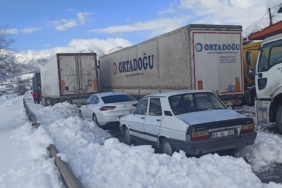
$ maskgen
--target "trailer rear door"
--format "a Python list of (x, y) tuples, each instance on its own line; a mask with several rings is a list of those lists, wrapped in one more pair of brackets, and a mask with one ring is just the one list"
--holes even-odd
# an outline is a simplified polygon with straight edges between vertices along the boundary
[(77, 95), (97, 92), (97, 88), (96, 59), (95, 54), (60, 54), (59, 56), (58, 54), (58, 59), (60, 75), (60, 85), (61, 95)]
[(202, 89), (214, 91), (217, 95), (243, 94), (243, 83), (242, 66), (241, 43), (241, 31), (212, 32), (214, 31), (193, 31), (192, 34), (192, 39), (193, 46), (192, 50), (193, 56), (194, 78), (194, 89)]

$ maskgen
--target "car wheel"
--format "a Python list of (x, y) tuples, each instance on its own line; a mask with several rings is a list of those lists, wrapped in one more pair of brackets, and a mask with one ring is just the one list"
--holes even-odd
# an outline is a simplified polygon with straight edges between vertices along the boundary
[(131, 138), (130, 132), (129, 131), (127, 127), (124, 128), (125, 138), (126, 144), (130, 145), (134, 143), (134, 142)]
[(175, 150), (172, 145), (168, 140), (169, 139), (163, 139), (162, 142), (162, 152), (168, 155), (172, 156), (172, 155), (175, 151)]
[(82, 113), (83, 112), (79, 111), (79, 116), (82, 120), (83, 118)]
[(100, 126), (98, 122), (98, 120), (95, 114), (93, 114), (92, 119), (92, 120), (96, 125)]
[(276, 123), (280, 132), (282, 133), (282, 104), (278, 109), (276, 113)]

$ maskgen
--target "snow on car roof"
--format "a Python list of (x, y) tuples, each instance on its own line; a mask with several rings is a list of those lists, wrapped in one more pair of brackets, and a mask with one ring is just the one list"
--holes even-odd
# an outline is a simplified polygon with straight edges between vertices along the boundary
[(183, 94), (190, 93), (202, 93), (207, 92), (212, 93), (212, 91), (206, 90), (181, 90), (177, 91), (174, 91), (162, 93), (153, 94), (145, 96), (146, 97), (157, 97), (155, 96), (164, 97), (168, 97), (170, 96)]

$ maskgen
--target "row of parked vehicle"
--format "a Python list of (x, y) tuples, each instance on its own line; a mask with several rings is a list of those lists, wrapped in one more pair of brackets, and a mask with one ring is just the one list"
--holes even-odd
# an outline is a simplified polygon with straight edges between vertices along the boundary
[(182, 150), (191, 155), (199, 155), (220, 150), (235, 149), (244, 146), (253, 144), (256, 137), (254, 120), (227, 108), (221, 100), (212, 91), (198, 90), (184, 90), (165, 93), (160, 93), (146, 96), (138, 102), (135, 98), (125, 93), (108, 92), (91, 95), (87, 100), (86, 104), (80, 107), (79, 113), (81, 118), (93, 121), (99, 126), (104, 126), (108, 125), (115, 126), (119, 126), (121, 131), (125, 135), (127, 144), (132, 144), (136, 141), (140, 141), (152, 145), (168, 155), (172, 155), (174, 151)]

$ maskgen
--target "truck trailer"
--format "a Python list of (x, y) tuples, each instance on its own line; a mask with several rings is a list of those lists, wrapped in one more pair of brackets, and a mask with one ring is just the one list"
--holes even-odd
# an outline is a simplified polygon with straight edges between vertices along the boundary
[(32, 89), (33, 91), (37, 91), (39, 94), (40, 96), (41, 94), (41, 82), (40, 73), (35, 73), (33, 77), (32, 78)]
[(130, 94), (137, 98), (150, 94), (184, 89), (193, 90), (211, 90), (216, 94), (229, 106), (233, 106), (240, 105), (244, 93), (243, 76), (242, 51), (242, 42), (241, 38), (242, 26), (236, 25), (205, 25), (191, 24), (143, 42), (100, 57), (100, 87), (101, 91), (116, 91), (125, 92)]
[(42, 97), (42, 105), (46, 106), (49, 105), (53, 105), (59, 102), (67, 101), (71, 103), (76, 104), (79, 106), (92, 94), (97, 92), (98, 87), (97, 66), (97, 58), (96, 53), (57, 53), (56, 56), (49, 60), (44, 67), (42, 67), (40, 71), (41, 75)]

